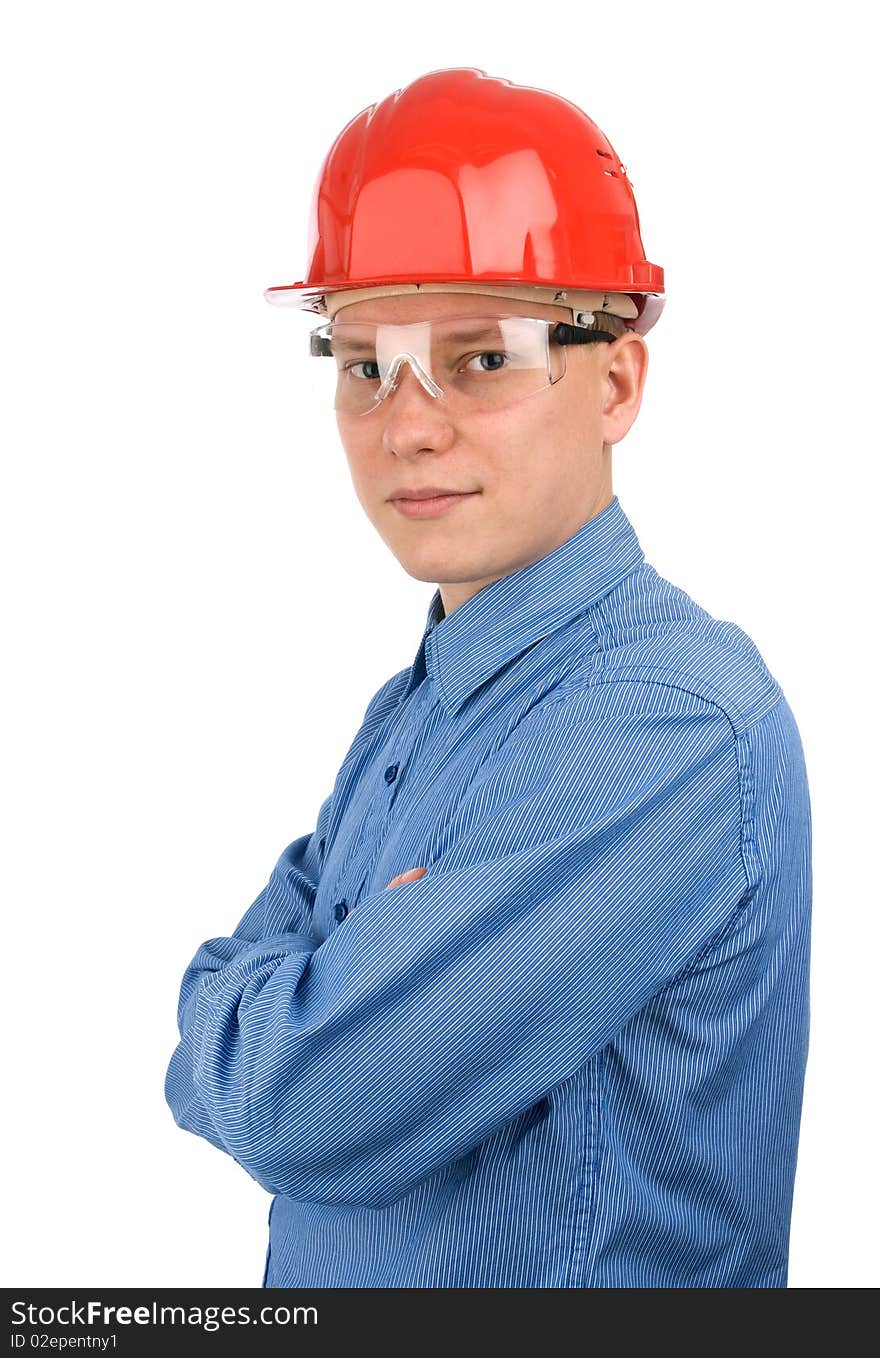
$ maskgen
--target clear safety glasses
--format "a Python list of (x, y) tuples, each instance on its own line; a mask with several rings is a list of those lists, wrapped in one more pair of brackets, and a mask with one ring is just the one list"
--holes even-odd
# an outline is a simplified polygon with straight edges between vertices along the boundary
[(615, 340), (615, 334), (548, 319), (513, 315), (495, 315), (486, 317), (461, 316), (402, 324), (343, 321), (326, 323), (310, 333), (310, 355), (326, 360), (311, 371), (323, 374), (324, 392), (333, 395), (334, 409), (353, 415), (367, 415), (398, 387), (407, 363), (426, 392), (459, 413), (495, 410), (519, 402), (558, 382), (566, 372), (565, 345)]

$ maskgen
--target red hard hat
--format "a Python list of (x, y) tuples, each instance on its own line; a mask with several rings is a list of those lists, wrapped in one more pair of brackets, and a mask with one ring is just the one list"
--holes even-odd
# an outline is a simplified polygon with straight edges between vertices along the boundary
[(324, 159), (314, 191), (310, 216), (307, 277), (297, 283), (266, 289), (266, 299), (320, 312), (323, 293), (398, 283), (460, 282), (546, 287), (629, 294), (639, 311), (630, 326), (643, 334), (657, 321), (665, 301), (663, 268), (646, 260), (634, 194), (624, 166), (600, 129), (577, 105), (552, 92), (514, 84), (471, 67), (432, 71), (362, 111), (343, 128)]

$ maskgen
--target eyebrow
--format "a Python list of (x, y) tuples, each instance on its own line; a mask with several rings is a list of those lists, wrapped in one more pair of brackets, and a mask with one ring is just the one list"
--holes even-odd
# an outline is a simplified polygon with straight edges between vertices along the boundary
[[(334, 352), (343, 353), (372, 352), (375, 347), (366, 341), (349, 336), (341, 335), (333, 337), (331, 341)], [(493, 325), (485, 325), (481, 328), (472, 327), (451, 333), (446, 337), (455, 342), (471, 342), (492, 335), (499, 335), (499, 328)], [(371, 323), (375, 324), (392, 324), (390, 323)]]
[(370, 344), (366, 341), (352, 338), (340, 337), (332, 336), (330, 343), (332, 352), (341, 354), (346, 353), (371, 352), (375, 346)]

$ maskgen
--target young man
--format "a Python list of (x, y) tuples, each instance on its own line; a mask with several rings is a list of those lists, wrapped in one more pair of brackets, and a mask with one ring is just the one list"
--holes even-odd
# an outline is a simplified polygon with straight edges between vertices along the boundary
[(784, 1287), (808, 1032), (811, 856), (809, 795), (799, 731), (783, 693), (744, 631), (709, 614), (649, 565), (611, 483), (611, 450), (637, 418), (648, 364), (644, 335), (661, 312), (663, 272), (645, 260), (626, 172), (600, 130), (569, 101), (467, 69), (432, 72), (351, 121), (329, 151), (314, 199), (310, 277), (269, 296), (308, 303), (324, 317), (310, 348), (331, 381), (339, 430), (360, 504), (407, 573), (437, 586), (413, 663), (376, 692), (312, 832), (292, 841), (233, 934), (204, 943), (184, 976), (166, 1094), (177, 1123), (231, 1154), (273, 1196), (264, 1287)]

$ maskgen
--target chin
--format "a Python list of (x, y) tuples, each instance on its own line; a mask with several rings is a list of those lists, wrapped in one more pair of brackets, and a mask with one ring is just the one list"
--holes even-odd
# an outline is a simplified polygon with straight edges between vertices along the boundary
[(389, 542), (388, 545), (402, 567), (412, 578), (428, 583), (462, 583), (481, 577), (482, 566), (463, 552), (458, 552), (450, 545), (437, 544), (431, 549), (416, 551), (405, 549)]

